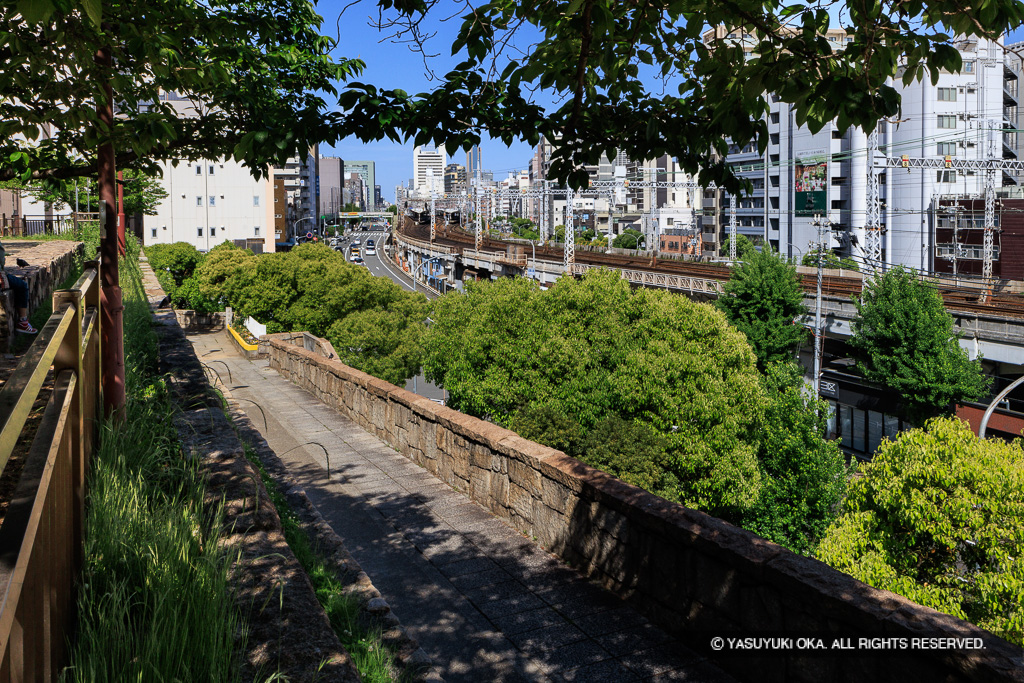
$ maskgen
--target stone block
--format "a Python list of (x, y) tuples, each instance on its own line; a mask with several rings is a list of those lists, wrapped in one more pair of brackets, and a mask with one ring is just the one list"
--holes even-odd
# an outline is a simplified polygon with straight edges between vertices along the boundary
[(471, 465), (483, 469), (488, 469), (494, 471), (500, 471), (500, 457), (492, 452), (490, 448), (485, 445), (474, 442), (469, 443), (469, 456)]
[(491, 484), (492, 472), (488, 469), (483, 469), (475, 467), (469, 468), (470, 490), (470, 496), (479, 503), (488, 506), (491, 496)]
[(467, 480), (470, 478), (470, 472), (469, 451), (465, 448), (456, 448), (449, 452), (447, 457), (451, 462), (451, 470), (457, 477)]
[(542, 476), (539, 470), (529, 464), (516, 459), (508, 459), (508, 471), (510, 480), (527, 491), (532, 495), (539, 498), (542, 496)]
[(515, 514), (533, 524), (533, 508), (534, 498), (530, 491), (522, 487), (512, 480), (509, 486), (509, 503)]
[(543, 503), (560, 514), (568, 514), (578, 500), (576, 494), (560, 482), (549, 478), (543, 478), (541, 487)]

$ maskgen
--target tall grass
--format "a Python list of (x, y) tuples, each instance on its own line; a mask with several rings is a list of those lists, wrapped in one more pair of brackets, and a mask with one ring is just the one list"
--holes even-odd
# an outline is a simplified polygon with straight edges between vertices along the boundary
[(231, 558), (218, 546), (219, 512), (210, 517), (203, 507), (204, 481), (196, 459), (184, 457), (172, 421), (175, 407), (162, 382), (152, 376), (157, 348), (137, 261), (138, 248), (135, 244), (123, 264), (125, 350), (128, 402), (123, 422), (107, 421), (101, 431), (101, 445), (91, 464), (85, 544), (85, 563), (79, 599), (79, 618), (70, 666), (63, 674), (64, 681), (234, 681), (239, 677), (234, 640), (241, 623), (234, 610), (227, 578)]

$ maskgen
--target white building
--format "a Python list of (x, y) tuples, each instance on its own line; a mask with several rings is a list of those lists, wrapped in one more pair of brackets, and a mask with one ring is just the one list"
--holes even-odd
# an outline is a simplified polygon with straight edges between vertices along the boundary
[(205, 252), (227, 240), (234, 242), (244, 240), (247, 246), (267, 252), (274, 251), (274, 199), (271, 179), (255, 180), (248, 169), (231, 160), (180, 162), (176, 167), (170, 162), (162, 162), (162, 184), (168, 195), (158, 206), (156, 215), (145, 217), (144, 244), (188, 242)]
[(437, 149), (418, 146), (414, 149), (413, 160), (414, 181), (413, 192), (422, 197), (430, 197), (430, 186), (427, 171), (432, 170), (434, 177), (443, 180), (446, 154)]
[[(835, 251), (863, 263), (869, 168), (868, 134), (858, 128), (841, 132), (831, 123), (815, 134), (796, 124), (792, 107), (771, 96), (768, 117), (769, 144), (763, 157), (752, 144), (743, 149), (733, 147), (726, 159), (753, 187), (751, 192), (735, 198), (737, 232), (770, 245), (790, 257), (800, 259), (817, 240), (816, 215), (832, 224), (828, 242)], [(893, 158), (979, 160), (1017, 158), (1012, 142), (1004, 143), (1000, 128), (1016, 128), (1016, 73), (1004, 64), (1003, 49), (994, 41), (972, 39), (959, 42), (963, 65), (962, 73), (942, 72), (934, 85), (929, 77), (904, 86), (898, 77), (894, 83), (902, 98), (902, 114), (899, 123), (882, 121), (878, 127), (879, 154)], [(930, 216), (933, 202), (940, 195), (976, 195), (984, 192), (984, 173), (937, 169), (874, 167), (879, 183), (884, 262), (931, 271), (936, 257)], [(703, 217), (704, 230), (724, 240), (730, 229), (729, 195), (723, 191), (705, 191), (705, 207), (713, 214)], [(1013, 177), (1003, 173), (996, 185), (1015, 184)]]

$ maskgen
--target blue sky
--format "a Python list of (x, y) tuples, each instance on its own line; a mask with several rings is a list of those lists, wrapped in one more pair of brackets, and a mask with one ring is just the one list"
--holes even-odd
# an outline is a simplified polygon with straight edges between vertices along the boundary
[[(433, 89), (438, 83), (430, 80), (422, 55), (412, 51), (407, 45), (395, 43), (387, 39), (391, 32), (381, 32), (370, 23), (377, 18), (377, 3), (369, 0), (362, 0), (353, 5), (335, 0), (321, 0), (316, 9), (324, 19), (322, 33), (340, 39), (335, 57), (360, 57), (368, 66), (356, 80), (373, 84), (380, 88), (404, 90), (412, 94)], [(365, 144), (353, 137), (332, 146), (321, 146), (321, 155), (353, 160), (372, 160), (376, 162), (376, 177), (385, 198), (393, 202), (395, 185), (407, 183), (412, 174), (413, 145), (383, 141)], [(528, 144), (519, 143), (509, 148), (503, 143), (485, 139), (481, 145), (484, 167), (494, 172), (496, 178), (505, 177), (509, 171), (525, 169), (534, 150)], [(440, 55), (429, 60), (431, 68), (439, 78), (460, 60), (449, 55), (451, 42), (462, 21), (457, 17), (445, 22), (432, 17), (428, 29), (438, 34), (427, 43), (431, 51)], [(450, 161), (465, 165), (465, 153), (456, 149)], [(443, 12), (443, 0), (438, 6), (439, 14)], [(461, 4), (449, 3), (453, 8)]]
[[(339, 40), (339, 46), (334, 53), (336, 57), (360, 57), (368, 66), (356, 80), (371, 83), (380, 88), (391, 89), (400, 88), (412, 94), (432, 89), (437, 83), (430, 78), (422, 55), (389, 39), (392, 31), (382, 31), (374, 26), (378, 7), (374, 0), (362, 0), (352, 3), (342, 0), (321, 0), (316, 8), (324, 19), (322, 32)], [(406, 183), (412, 174), (412, 144), (398, 144), (388, 141), (364, 144), (353, 137), (332, 146), (321, 146), (322, 156), (337, 156), (349, 160), (372, 160), (376, 162), (376, 177), (385, 198), (392, 202), (396, 185)], [(427, 41), (428, 51), (437, 55), (429, 59), (430, 68), (439, 78), (460, 60), (449, 55), (451, 43), (462, 21), (456, 12), (463, 4), (441, 0), (423, 27), (425, 32), (437, 34)], [(481, 145), (484, 167), (494, 172), (496, 179), (505, 177), (509, 171), (525, 169), (533, 152), (529, 145), (522, 142), (507, 148), (502, 142), (485, 139)], [(1018, 29), (1007, 35), (1006, 44), (1024, 40), (1024, 29)], [(457, 149), (451, 161), (465, 165), (465, 153)], [(450, 7), (452, 18), (442, 21), (446, 7)]]

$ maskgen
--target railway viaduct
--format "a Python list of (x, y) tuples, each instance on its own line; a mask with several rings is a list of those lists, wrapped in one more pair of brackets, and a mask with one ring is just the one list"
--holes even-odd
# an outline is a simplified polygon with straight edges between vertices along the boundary
[[(419, 234), (411, 222), (392, 233), (391, 255), (423, 278), (429, 261), (431, 279), (452, 285), (467, 278), (522, 275), (537, 280), (543, 287), (553, 283), (566, 271), (561, 249), (487, 238), (478, 250), (471, 236), (459, 230), (438, 230), (435, 241), (429, 242), (429, 234)], [(980, 290), (950, 288), (942, 294), (962, 336), (960, 343), (974, 359), (981, 354), (986, 360), (1024, 367), (1024, 296), (1005, 294), (991, 297), (984, 303), (978, 301)], [(729, 275), (728, 268), (720, 265), (651, 258), (622, 250), (590, 250), (577, 246), (575, 263), (570, 265), (571, 273), (579, 275), (592, 268), (613, 268), (621, 271), (623, 277), (634, 285), (670, 289), (705, 301), (717, 297)], [(851, 337), (851, 322), (857, 313), (850, 297), (861, 290), (861, 275), (847, 271), (825, 271), (822, 305), (823, 327), (825, 337), (841, 340)], [(811, 291), (807, 296), (808, 309), (814, 311), (814, 279), (809, 270), (801, 268), (805, 286)], [(813, 328), (814, 318), (811, 314), (803, 322)]]

